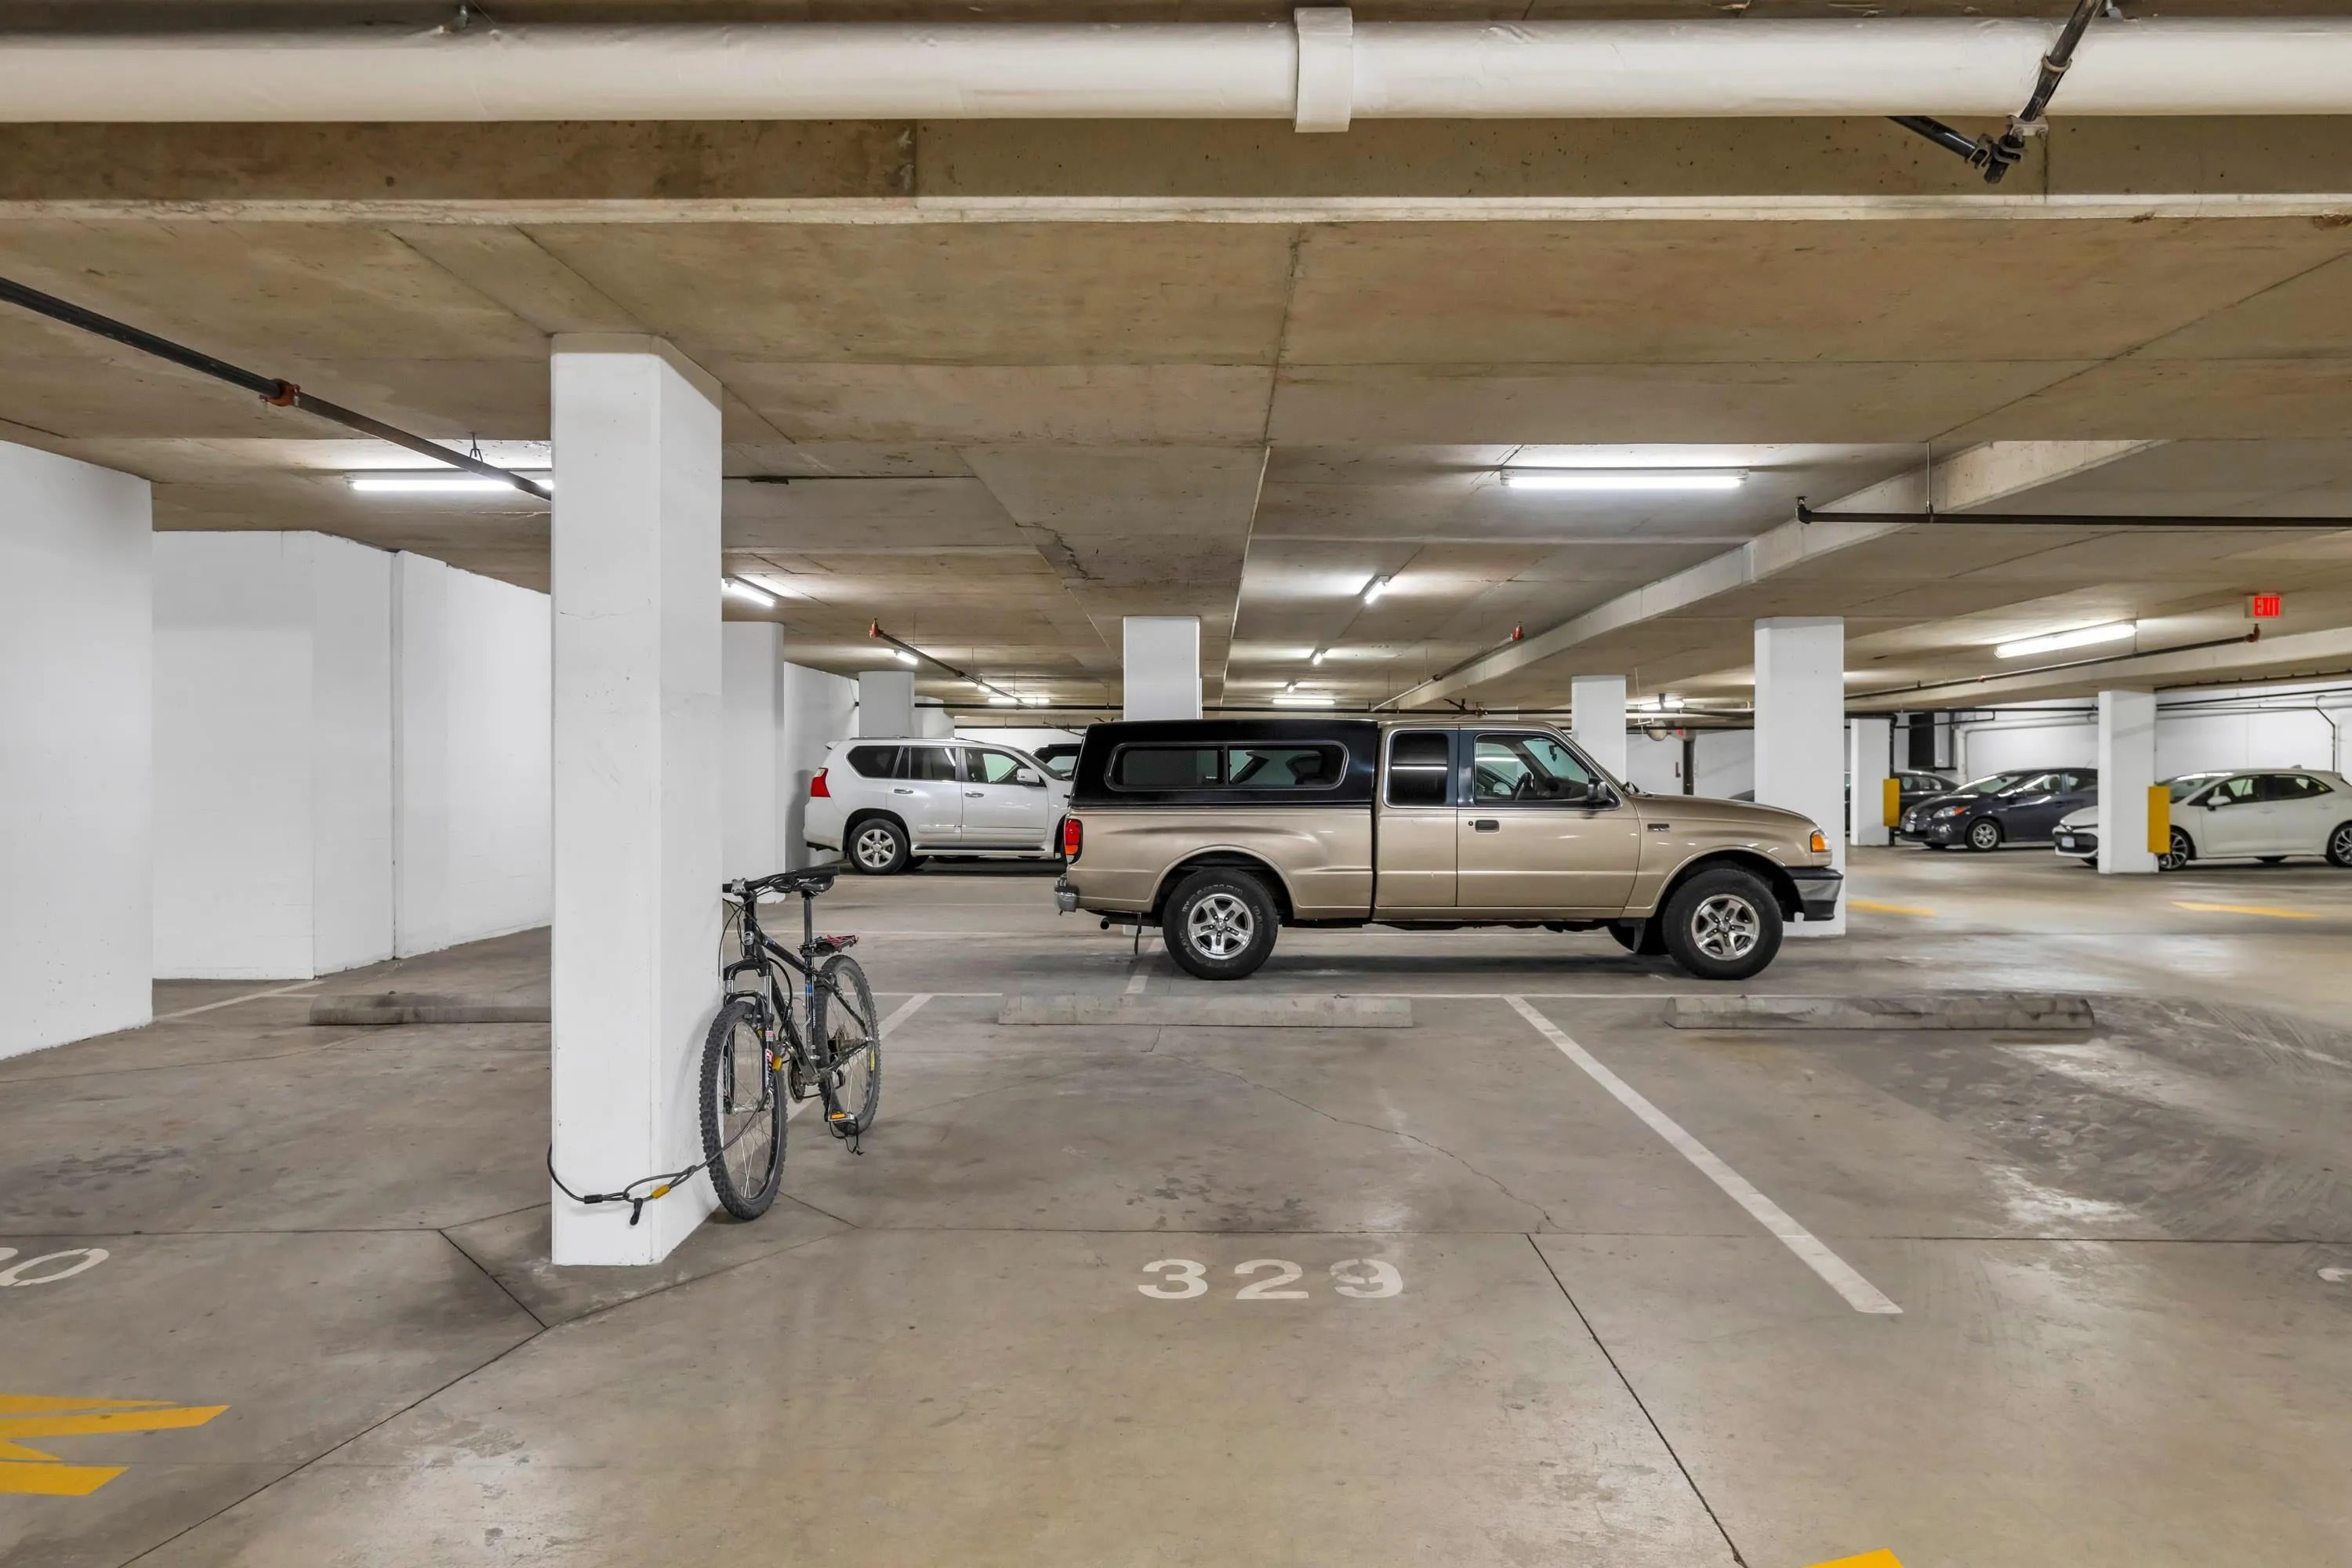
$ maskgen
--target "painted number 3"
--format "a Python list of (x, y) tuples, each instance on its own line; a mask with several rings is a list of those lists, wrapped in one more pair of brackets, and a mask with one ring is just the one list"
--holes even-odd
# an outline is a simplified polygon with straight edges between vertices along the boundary
[[(1233, 1274), (1250, 1282), (1237, 1289), (1233, 1299), (1242, 1300), (1307, 1300), (1312, 1292), (1291, 1288), (1304, 1278), (1304, 1270), (1295, 1262), (1263, 1258), (1235, 1265)], [(1342, 1296), (1357, 1299), (1382, 1299), (1401, 1294), (1402, 1277), (1394, 1266), (1381, 1259), (1345, 1259), (1328, 1268), (1334, 1291)], [(1144, 1265), (1142, 1272), (1159, 1277), (1152, 1282), (1137, 1286), (1139, 1293), (1157, 1300), (1185, 1300), (1202, 1296), (1208, 1293), (1207, 1266), (1191, 1258), (1165, 1258)]]

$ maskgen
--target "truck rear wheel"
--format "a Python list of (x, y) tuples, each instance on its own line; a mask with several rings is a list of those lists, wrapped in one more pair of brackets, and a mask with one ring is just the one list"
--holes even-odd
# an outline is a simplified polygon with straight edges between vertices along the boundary
[(1273, 949), (1279, 921), (1274, 901), (1258, 879), (1244, 871), (1211, 868), (1193, 873), (1180, 883), (1162, 909), (1161, 924), (1166, 947), (1177, 963), (1192, 974), (1206, 980), (1238, 980), (1259, 969)]
[(1662, 914), (1665, 949), (1679, 966), (1699, 979), (1721, 981), (1743, 980), (1764, 970), (1777, 954), (1783, 936), (1783, 918), (1777, 900), (1759, 878), (1735, 868), (1724, 867), (1702, 871), (1680, 885), (1667, 900)]

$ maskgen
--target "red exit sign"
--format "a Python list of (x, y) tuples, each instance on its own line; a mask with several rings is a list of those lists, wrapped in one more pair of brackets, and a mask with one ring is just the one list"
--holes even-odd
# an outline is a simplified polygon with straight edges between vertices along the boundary
[(2249, 616), (2257, 619), (2280, 617), (2283, 610), (2282, 595), (2274, 594), (2256, 594), (2249, 597)]

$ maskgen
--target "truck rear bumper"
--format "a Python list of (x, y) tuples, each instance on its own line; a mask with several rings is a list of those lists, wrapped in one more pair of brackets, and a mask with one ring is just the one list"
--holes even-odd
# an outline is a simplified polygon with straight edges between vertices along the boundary
[(1787, 872), (1796, 886), (1800, 900), (1801, 918), (1808, 921), (1829, 921), (1835, 918), (1844, 874), (1832, 868), (1790, 868)]

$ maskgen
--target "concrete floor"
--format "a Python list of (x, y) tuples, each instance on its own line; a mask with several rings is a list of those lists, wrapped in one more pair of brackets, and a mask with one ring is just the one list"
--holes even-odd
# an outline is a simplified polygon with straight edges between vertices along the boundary
[[(944, 866), (830, 894), (824, 924), (854, 931), (886, 1009), (927, 996), (890, 1037), (882, 1121), (859, 1158), (796, 1123), (784, 1199), (755, 1225), (709, 1224), (657, 1270), (552, 1270), (545, 1264), (543, 1026), (310, 1029), (307, 992), (233, 1002), (256, 985), (159, 985), (156, 1026), (0, 1064), (0, 1246), (67, 1278), (0, 1290), (0, 1395), (227, 1407), (178, 1430), (80, 1430), (0, 1397), (0, 1439), (120, 1474), (83, 1497), (12, 1495), (0, 1447), (0, 1560), (13, 1565), (551, 1563), (1147, 1564), (1401, 1563), (1792, 1568), (1884, 1548), (1911, 1568), (2117, 1567), (2352, 1562), (2352, 1197), (2344, 1166), (2352, 1118), (2351, 875), (2306, 866), (2105, 880), (2041, 850), (1977, 857), (1897, 850), (1855, 856), (1852, 937), (1795, 943), (1751, 990), (1808, 994), (1959, 988), (2068, 989), (2097, 997), (2099, 1028), (2077, 1035), (1670, 1030), (1658, 998), (1701, 987), (1593, 936), (1288, 932), (1258, 988), (1413, 994), (1412, 1030), (1003, 1028), (1003, 992), (1193, 987), (1090, 921), (1055, 918), (1040, 876)], [(526, 993), (545, 984), (544, 936), (533, 933), (400, 965), (403, 988)], [(1811, 1237), (1816, 1269), (1700, 1169), (1707, 1154)], [(1856, 1311), (1832, 1263), (1902, 1310)]]

